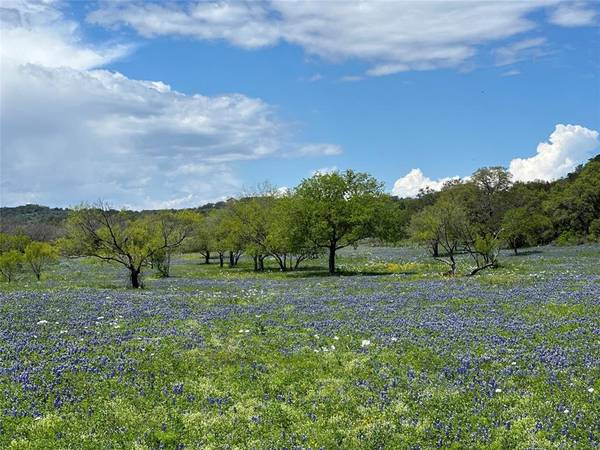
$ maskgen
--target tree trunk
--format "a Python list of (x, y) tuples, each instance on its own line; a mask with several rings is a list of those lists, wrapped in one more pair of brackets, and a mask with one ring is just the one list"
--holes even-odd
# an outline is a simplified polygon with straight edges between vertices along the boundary
[(254, 270), (255, 272), (258, 271), (258, 256), (256, 255), (253, 256)]
[(210, 264), (210, 252), (208, 251), (207, 250), (204, 256), (205, 256), (205, 264)]
[(514, 247), (514, 254), (515, 256), (518, 255), (518, 250), (516, 244)]
[(234, 266), (235, 264), (234, 260), (234, 256), (233, 251), (229, 251), (229, 266), (230, 268)]
[(141, 288), (140, 287), (140, 282), (139, 278), (140, 272), (139, 270), (132, 268), (130, 268), (130, 277), (131, 287), (135, 289)]
[(432, 246), (433, 256), (434, 258), (439, 257), (439, 246), (438, 242), (434, 242)]
[(223, 253), (220, 252), (219, 255), (219, 263), (221, 268), (223, 268), (224, 262), (224, 257)]
[(330, 274), (335, 274), (336, 268), (336, 244), (332, 244), (329, 248), (329, 258), (328, 269)]
[(265, 256), (263, 255), (259, 255), (259, 271), (264, 271), (264, 260)]
[(450, 267), (451, 265), (450, 273), (451, 275), (455, 275), (456, 271), (456, 262), (452, 254), (449, 257), (451, 262)]

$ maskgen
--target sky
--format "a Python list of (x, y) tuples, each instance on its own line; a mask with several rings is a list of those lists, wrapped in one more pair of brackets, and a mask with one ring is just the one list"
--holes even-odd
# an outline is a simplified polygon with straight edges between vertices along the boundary
[(307, 1), (201, 2), (2, 0), (0, 4), (0, 205), (9, 206), (32, 203), (62, 208), (101, 199), (116, 207), (143, 209), (192, 207), (238, 195), (265, 181), (280, 187), (292, 187), (313, 173), (349, 169), (367, 172), (384, 182), (386, 191), (399, 196), (413, 196), (426, 186), (438, 190), (445, 180), (466, 176), (483, 166), (507, 166), (516, 181), (558, 179), (600, 151), (600, 3), (593, 1), (520, 0), (512, 1)]

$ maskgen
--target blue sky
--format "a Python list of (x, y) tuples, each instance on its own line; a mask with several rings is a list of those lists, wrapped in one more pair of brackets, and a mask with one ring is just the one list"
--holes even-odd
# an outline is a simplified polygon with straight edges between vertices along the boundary
[(425, 184), (435, 188), (446, 177), (467, 176), (481, 166), (498, 165), (510, 167), (515, 179), (555, 179), (597, 152), (600, 123), (600, 44), (598, 3), (534, 0), (521, 2), (411, 3), (268, 2), (260, 3), (142, 3), (62, 2), (46, 5), (25, 1), (3, 3), (2, 205), (32, 202), (62, 207), (103, 198), (116, 205), (138, 208), (191, 206), (237, 194), (263, 180), (290, 187), (317, 170), (353, 168), (373, 174), (399, 195), (412, 195)]

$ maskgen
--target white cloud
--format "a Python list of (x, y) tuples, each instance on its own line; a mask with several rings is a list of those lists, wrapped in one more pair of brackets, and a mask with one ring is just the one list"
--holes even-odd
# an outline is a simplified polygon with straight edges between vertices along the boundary
[(333, 173), (338, 171), (338, 169), (335, 165), (330, 167), (323, 167), (319, 169), (312, 170), (311, 172), (311, 176), (318, 175), (332, 174)]
[(549, 18), (550, 22), (556, 25), (567, 27), (590, 26), (596, 24), (596, 20), (598, 13), (589, 5), (580, 2), (578, 3), (574, 3), (562, 4), (552, 12)]
[[(2, 47), (0, 125), (2, 129), (0, 203), (10, 205), (32, 202), (61, 206), (104, 198), (116, 206), (149, 207), (153, 208), (195, 205), (228, 197), (238, 192), (242, 185), (230, 166), (231, 162), (286, 155), (285, 148), (296, 149), (295, 155), (340, 154), (340, 147), (326, 144), (299, 145), (290, 140), (288, 130), (277, 118), (272, 107), (259, 99), (233, 94), (212, 97), (181, 94), (162, 82), (137, 80), (98, 68), (122, 54), (122, 47), (90, 48), (81, 41), (76, 24), (67, 20), (50, 4), (34, 4), (18, 2), (2, 10)], [(6, 27), (9, 40), (4, 39)]]
[(143, 36), (178, 35), (204, 40), (224, 40), (235, 46), (251, 49), (274, 45), (283, 41), (300, 46), (308, 53), (330, 61), (359, 60), (369, 63), (368, 75), (379, 76), (410, 70), (425, 70), (460, 67), (475, 55), (479, 45), (498, 42), (534, 29), (537, 25), (530, 17), (532, 12), (557, 4), (559, 0), (437, 2), (433, 1), (393, 2), (294, 1), (273, 0), (262, 2), (196, 2), (189, 4), (173, 3), (162, 5), (140, 2), (109, 2), (88, 16), (88, 21), (105, 26), (130, 26)]
[(345, 82), (354, 82), (363, 80), (366, 77), (354, 75), (345, 75), (347, 76), (342, 76), (340, 79), (340, 81)]
[(498, 66), (508, 65), (528, 58), (541, 56), (545, 54), (544, 50), (540, 47), (547, 41), (543, 38), (539, 37), (519, 41), (506, 46), (501, 47), (495, 50), (496, 62)]
[(516, 76), (521, 74), (520, 70), (516, 69), (511, 69), (501, 74), (501, 76), (505, 77), (509, 77)]
[(537, 155), (524, 159), (519, 158), (511, 160), (509, 169), (515, 181), (529, 181), (538, 180), (551, 181), (564, 176), (585, 160), (591, 151), (598, 147), (598, 132), (578, 125), (569, 125), (557, 124), (554, 131), (550, 136), (548, 142), (543, 142), (537, 145)]
[[(538, 180), (553, 181), (566, 175), (591, 156), (590, 152), (599, 146), (598, 132), (578, 125), (569, 125), (557, 124), (554, 131), (549, 138), (549, 142), (540, 143), (537, 147), (537, 155), (523, 159), (519, 158), (511, 160), (509, 170), (513, 177), (513, 181), (533, 181)], [(440, 190), (446, 182), (459, 179), (466, 181), (471, 177), (449, 177), (433, 180), (425, 176), (419, 168), (412, 170), (394, 183), (392, 194), (401, 197), (415, 197), (421, 189), (429, 188), (433, 190)]]
[(0, 56), (4, 64), (24, 64), (28, 63), (42, 65), (46, 67), (70, 67), (76, 69), (87, 69), (99, 67), (123, 56), (132, 50), (131, 46), (123, 44), (117, 44), (95, 47), (83, 43), (77, 23), (66, 19), (55, 6), (53, 1), (43, 2), (31, 2), (23, 0), (5, 0), (0, 5), (0, 21), (2, 32), (2, 37), (0, 47)]
[(342, 154), (342, 149), (339, 145), (327, 144), (308, 144), (299, 147), (293, 151), (292, 155), (297, 156), (334, 156)]
[(411, 170), (404, 176), (395, 181), (392, 191), (392, 194), (399, 197), (414, 197), (418, 194), (420, 190), (428, 188), (434, 190), (440, 190), (446, 182), (458, 179), (460, 178), (458, 176), (452, 177), (448, 177), (437, 180), (433, 180), (425, 176), (420, 169), (416, 168)]

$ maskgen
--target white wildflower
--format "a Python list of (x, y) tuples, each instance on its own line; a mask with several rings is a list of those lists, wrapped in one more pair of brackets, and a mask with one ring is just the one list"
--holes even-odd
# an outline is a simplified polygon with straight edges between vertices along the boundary
[(366, 347), (370, 345), (371, 343), (371, 341), (367, 339), (363, 339), (361, 343), (361, 347)]
[(41, 320), (37, 322), (37, 325), (43, 325), (48, 323), (48, 321), (46, 320)]

